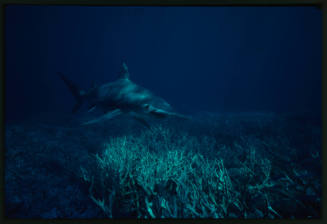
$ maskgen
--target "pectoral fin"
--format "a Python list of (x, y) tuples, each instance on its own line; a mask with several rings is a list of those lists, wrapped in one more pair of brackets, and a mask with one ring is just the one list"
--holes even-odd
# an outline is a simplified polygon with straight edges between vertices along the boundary
[(133, 118), (148, 128), (150, 128), (150, 126), (146, 120), (142, 115), (132, 112), (133, 113), (130, 113)]
[(161, 118), (168, 117), (168, 116), (181, 118), (186, 119), (190, 119), (189, 117), (184, 115), (172, 112), (167, 111), (160, 109), (152, 107), (151, 106), (149, 113), (157, 117)]
[(117, 109), (115, 109), (115, 110), (107, 112), (107, 113), (97, 118), (84, 123), (82, 123), (82, 125), (86, 125), (93, 124), (101, 122), (112, 119), (113, 118), (121, 114), (122, 113), (121, 110)]

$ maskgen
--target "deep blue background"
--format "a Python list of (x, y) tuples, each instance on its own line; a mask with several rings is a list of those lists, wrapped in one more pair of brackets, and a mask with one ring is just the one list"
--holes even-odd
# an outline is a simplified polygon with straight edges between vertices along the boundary
[(69, 113), (73, 107), (74, 99), (62, 81), (56, 75), (57, 70), (65, 73), (81, 87), (88, 88), (94, 79), (99, 83), (114, 80), (119, 70), (122, 60), (126, 60), (133, 81), (151, 90), (158, 95), (163, 97), (179, 111), (187, 113), (203, 111), (217, 112), (260, 111), (291, 112), (308, 112), (319, 113), (321, 109), (321, 55), (322, 37), (321, 11), (314, 7), (93, 7), (71, 6), (7, 6), (6, 11), (6, 37), (6, 117), (8, 121), (28, 119), (30, 116), (49, 111)]

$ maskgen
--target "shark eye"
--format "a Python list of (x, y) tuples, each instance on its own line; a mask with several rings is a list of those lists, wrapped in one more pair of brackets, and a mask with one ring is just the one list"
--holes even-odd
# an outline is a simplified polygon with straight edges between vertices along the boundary
[(145, 104), (144, 107), (145, 109), (149, 109), (150, 105), (149, 104)]

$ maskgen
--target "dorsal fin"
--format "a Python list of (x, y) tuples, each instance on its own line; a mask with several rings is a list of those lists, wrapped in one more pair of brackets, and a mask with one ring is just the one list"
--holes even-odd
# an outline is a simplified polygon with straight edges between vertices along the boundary
[(129, 73), (128, 68), (125, 62), (123, 62), (122, 65), (121, 70), (118, 77), (120, 79), (129, 79)]

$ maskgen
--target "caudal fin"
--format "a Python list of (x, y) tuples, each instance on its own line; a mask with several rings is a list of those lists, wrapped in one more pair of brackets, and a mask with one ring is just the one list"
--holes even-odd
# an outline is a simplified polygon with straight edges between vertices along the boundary
[(59, 72), (57, 73), (62, 80), (63, 80), (71, 92), (74, 97), (76, 101), (76, 103), (74, 107), (73, 108), (72, 112), (74, 113), (78, 112), (77, 111), (81, 106), (82, 105), (85, 93), (79, 88), (78, 88), (76, 84), (75, 84), (64, 75), (63, 73)]

